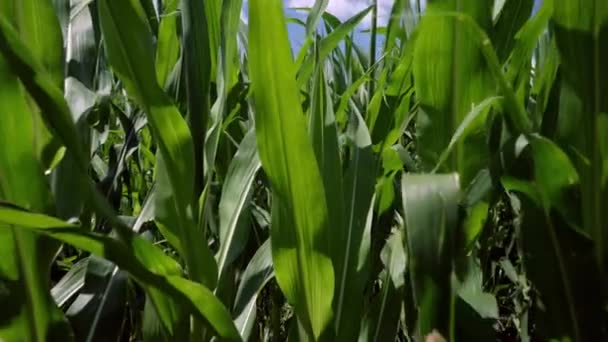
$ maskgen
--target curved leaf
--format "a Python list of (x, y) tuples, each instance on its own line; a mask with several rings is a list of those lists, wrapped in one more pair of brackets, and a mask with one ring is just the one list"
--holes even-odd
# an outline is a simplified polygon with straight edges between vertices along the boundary
[(0, 204), (0, 222), (5, 224), (16, 225), (33, 232), (46, 235), (102, 257), (114, 263), (119, 267), (127, 272), (140, 283), (149, 287), (149, 290), (159, 291), (179, 302), (210, 325), (220, 337), (230, 340), (241, 340), (233, 323), (229, 312), (213, 294), (208, 288), (176, 275), (180, 273), (180, 267), (176, 262), (143, 238), (133, 235), (127, 244), (105, 236), (83, 231), (77, 227), (55, 218), (40, 214), (25, 211), (16, 207), (5, 204)]

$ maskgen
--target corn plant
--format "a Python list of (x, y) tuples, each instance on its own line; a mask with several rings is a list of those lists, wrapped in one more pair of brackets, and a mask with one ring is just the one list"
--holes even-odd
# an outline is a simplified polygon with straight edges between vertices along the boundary
[[(297, 9), (307, 19), (287, 18), (282, 0), (6, 0), (0, 4), (0, 341), (141, 340), (254, 340), (333, 341), (505, 340), (598, 341), (608, 338), (606, 310), (608, 195), (607, 5), (601, 0), (463, 0), (393, 1), (386, 22), (381, 20), (378, 0), (345, 21), (327, 11), (330, 0), (315, 0), (310, 8)], [(289, 24), (303, 27), (303, 45), (295, 50), (289, 38)], [(365, 17), (371, 18), (370, 28), (360, 32)]]

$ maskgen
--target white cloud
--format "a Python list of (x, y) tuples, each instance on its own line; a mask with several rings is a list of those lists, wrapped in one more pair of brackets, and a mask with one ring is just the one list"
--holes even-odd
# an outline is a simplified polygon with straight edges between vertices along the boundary
[[(371, 5), (371, 1), (367, 0), (329, 0), (327, 11), (342, 20), (345, 20), (355, 15), (370, 5)], [(378, 0), (378, 21), (380, 26), (386, 25), (394, 0)], [(313, 7), (315, 0), (286, 0), (287, 7)], [(371, 12), (362, 20), (362, 28), (369, 28), (371, 25)]]

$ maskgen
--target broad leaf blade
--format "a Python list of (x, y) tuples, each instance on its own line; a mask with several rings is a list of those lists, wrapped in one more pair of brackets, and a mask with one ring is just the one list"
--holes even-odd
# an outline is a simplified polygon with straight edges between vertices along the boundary
[(504, 4), (497, 21), (494, 27), (493, 39), (499, 60), (503, 63), (510, 54), (515, 43), (516, 35), (519, 30), (526, 22), (530, 17), (535, 0), (507, 0)]
[[(483, 28), (488, 28), (490, 20), (490, 1), (468, 1), (461, 4), (457, 1), (445, 1), (430, 2), (420, 25), (414, 55), (414, 65), (413, 70), (417, 97), (420, 101), (423, 110), (417, 117), (418, 152), (426, 165), (435, 165), (448, 144), (450, 139), (474, 103), (479, 103), (491, 94), (491, 76), (475, 38), (475, 34), (468, 26), (454, 18), (441, 16), (443, 12), (456, 10), (469, 15)], [(443, 171), (458, 171), (462, 178), (463, 184), (467, 184), (482, 166), (487, 158), (487, 152), (484, 146), (485, 141), (483, 131), (485, 127), (483, 117), (478, 117), (470, 125), (472, 131), (482, 131), (458, 142)], [(429, 60), (436, 60), (438, 63), (424, 63)]]
[(411, 264), (410, 273), (414, 295), (414, 301), (419, 310), (417, 334), (424, 336), (436, 328), (443, 336), (452, 336), (450, 329), (450, 322), (453, 318), (449, 310), (452, 293), (450, 282), (450, 276), (452, 269), (453, 247), (458, 221), (459, 180), (457, 174), (437, 175), (413, 175), (405, 174), (402, 180), (402, 191), (406, 230), (407, 234), (406, 241)]
[[(48, 291), (48, 280), (50, 276), (50, 266), (59, 246), (56, 242), (21, 229), (18, 224), (0, 223), (0, 259), (0, 287), (7, 289), (0, 294), (0, 304), (4, 313), (0, 319), (0, 339), (13, 340), (27, 339), (33, 341), (46, 341), (50, 339), (70, 339), (70, 330)], [(0, 122), (0, 143), (3, 147), (0, 156), (0, 200), (9, 201), (37, 210), (52, 210), (50, 203), (50, 194), (40, 162), (32, 144), (20, 143), (24, 141), (33, 141), (33, 120), (23, 90), (18, 80), (9, 70), (4, 59), (0, 54), (0, 109), (3, 113)]]
[(334, 288), (333, 268), (328, 254), (327, 235), (328, 216), (324, 188), (311, 143), (306, 133), (305, 122), (298, 97), (298, 91), (281, 2), (261, 0), (254, 0), (249, 2), (249, 64), (256, 118), (257, 143), (263, 167), (270, 180), (273, 194), (272, 227), (271, 231), (273, 258), (277, 280), (289, 301), (294, 305), (299, 318), (303, 322), (311, 337), (318, 338), (331, 319), (332, 314), (331, 305)]

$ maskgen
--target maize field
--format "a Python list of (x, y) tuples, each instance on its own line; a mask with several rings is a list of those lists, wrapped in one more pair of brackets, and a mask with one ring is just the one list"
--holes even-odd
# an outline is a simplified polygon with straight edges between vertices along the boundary
[[(0, 341), (380, 341), (608, 341), (608, 1), (600, 0), (393, 0), (387, 22), (381, 21), (377, 0), (346, 20), (327, 11), (331, 0), (310, 1), (311, 7), (288, 10), (283, 0), (0, 0)], [(301, 46), (295, 46), (289, 35), (293, 26), (304, 32)]]

